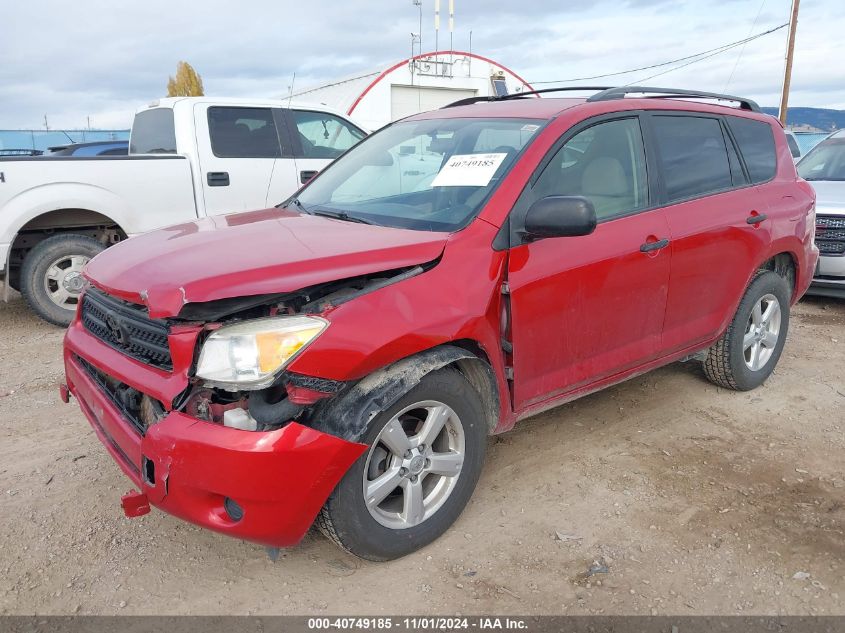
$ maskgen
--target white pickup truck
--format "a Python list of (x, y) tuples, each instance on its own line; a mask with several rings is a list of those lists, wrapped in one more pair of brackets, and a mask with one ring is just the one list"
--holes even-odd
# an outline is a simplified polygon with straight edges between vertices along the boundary
[(51, 323), (64, 326), (71, 321), (82, 285), (80, 271), (88, 260), (111, 244), (149, 230), (209, 215), (269, 207), (283, 201), (318, 171), (365, 136), (365, 132), (342, 114), (317, 106), (277, 101), (250, 101), (199, 97), (162, 99), (138, 111), (133, 122), (128, 156), (78, 157), (0, 157), (0, 276), (5, 280), (3, 298), (7, 301), (9, 287), (20, 291), (37, 314)]

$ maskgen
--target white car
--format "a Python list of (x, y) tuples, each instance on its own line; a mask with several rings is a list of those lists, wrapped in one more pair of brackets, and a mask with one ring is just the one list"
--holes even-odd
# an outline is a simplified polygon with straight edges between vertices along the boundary
[(210, 215), (264, 208), (282, 202), (326, 165), (365, 136), (365, 131), (343, 115), (323, 107), (280, 101), (251, 101), (200, 97), (161, 99), (135, 113), (128, 156), (84, 157), (0, 157), (0, 276), (5, 280), (4, 299), (8, 299), (8, 288), (19, 289), (37, 314), (53, 324), (66, 325), (73, 315), (82, 285), (81, 270), (87, 261), (107, 246), (137, 234)]
[(814, 187), (817, 196), (816, 207), (816, 228), (815, 241), (821, 255), (816, 273), (807, 294), (812, 294), (845, 298), (845, 130), (832, 134), (809, 151), (797, 165), (798, 173)]

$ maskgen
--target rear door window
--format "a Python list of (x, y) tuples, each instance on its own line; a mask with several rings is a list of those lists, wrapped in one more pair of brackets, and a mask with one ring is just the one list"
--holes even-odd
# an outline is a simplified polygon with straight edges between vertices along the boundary
[(130, 154), (173, 154), (177, 152), (173, 112), (172, 108), (154, 108), (136, 114), (131, 131), (130, 144)]
[(277, 158), (282, 156), (278, 133), (271, 108), (217, 107), (209, 107), (208, 112), (209, 134), (214, 155), (221, 158)]
[(726, 117), (729, 126), (739, 146), (739, 150), (745, 160), (752, 182), (756, 184), (768, 181), (774, 177), (776, 169), (776, 152), (774, 138), (771, 126), (765, 122), (732, 116)]
[(680, 201), (731, 188), (733, 183), (727, 148), (720, 121), (716, 118), (709, 118), (693, 116), (674, 116), (656, 115), (650, 118), (658, 153), (658, 161), (664, 184), (668, 203)]
[(302, 150), (298, 155), (303, 158), (326, 159), (334, 159), (361, 140), (365, 136), (364, 132), (338, 117), (324, 112), (297, 110), (291, 110), (290, 115)]

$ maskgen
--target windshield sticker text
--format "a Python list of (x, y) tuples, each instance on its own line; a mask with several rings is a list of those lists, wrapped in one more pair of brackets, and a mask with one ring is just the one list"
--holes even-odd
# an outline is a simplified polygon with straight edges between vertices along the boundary
[(487, 186), (498, 168), (506, 157), (507, 153), (492, 153), (486, 154), (453, 155), (446, 162), (432, 182), (432, 187), (470, 186)]

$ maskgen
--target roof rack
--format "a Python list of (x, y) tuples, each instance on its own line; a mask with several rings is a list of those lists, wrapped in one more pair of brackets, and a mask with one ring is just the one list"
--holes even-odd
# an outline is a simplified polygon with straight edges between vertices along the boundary
[(739, 103), (741, 109), (749, 110), (755, 112), (761, 112), (760, 108), (755, 101), (745, 98), (725, 94), (679, 89), (672, 89), (638, 86), (624, 86), (604, 90), (588, 98), (588, 102), (606, 101), (624, 98), (630, 94), (654, 95), (646, 98), (697, 98), (730, 101)]
[(571, 87), (548, 88), (544, 89), (527, 91), (499, 96), (478, 96), (465, 98), (443, 106), (443, 108), (448, 108), (488, 101), (491, 102), (523, 98), (527, 96), (553, 92), (576, 91), (606, 91), (613, 88), (605, 86), (600, 87), (590, 86), (573, 86)]
[(483, 102), (492, 102), (523, 98), (527, 96), (555, 92), (582, 91), (597, 91), (597, 93), (588, 98), (587, 102), (595, 102), (622, 99), (631, 94), (651, 95), (644, 98), (693, 98), (732, 101), (738, 103), (741, 109), (757, 112), (762, 112), (759, 106), (755, 101), (746, 98), (723, 94), (680, 89), (672, 89), (637, 86), (605, 87), (585, 86), (571, 86), (528, 91), (500, 96), (479, 96), (462, 99), (442, 107), (447, 108)]

